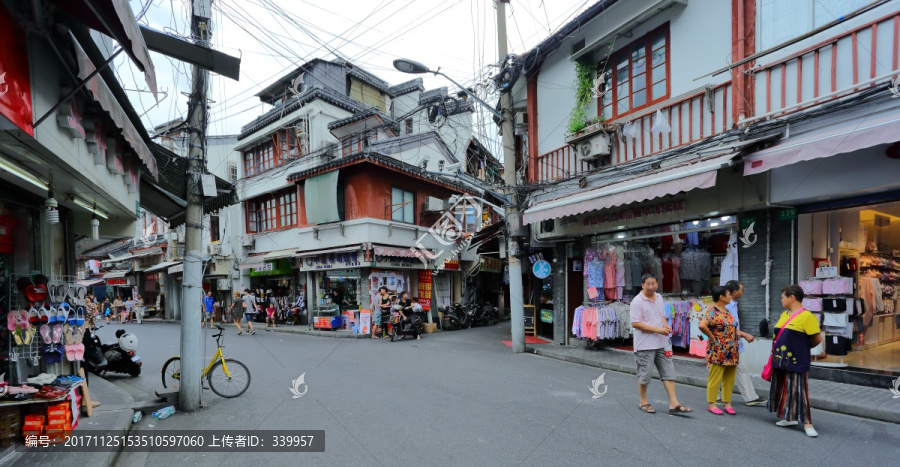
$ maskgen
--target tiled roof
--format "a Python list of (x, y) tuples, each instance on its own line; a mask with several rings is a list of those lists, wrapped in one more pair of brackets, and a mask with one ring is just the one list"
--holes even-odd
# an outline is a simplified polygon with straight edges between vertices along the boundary
[(131, 238), (110, 243), (82, 253), (79, 257), (84, 258), (106, 258), (111, 253), (127, 253), (132, 244)]
[[(534, 71), (527, 68), (533, 67), (541, 62), (548, 56), (557, 50), (563, 41), (577, 33), (582, 26), (602, 13), (620, 0), (599, 0), (593, 5), (589, 7), (571, 21), (560, 28), (552, 35), (546, 38), (536, 46), (525, 54), (522, 58), (526, 68), (525, 72)], [(568, 50), (565, 55), (568, 56)]]
[(242, 140), (262, 128), (314, 100), (319, 99), (351, 112), (357, 112), (366, 108), (360, 103), (355, 101), (344, 95), (337, 92), (330, 88), (316, 87), (300, 95), (292, 98), (280, 106), (276, 107), (248, 124), (242, 127), (238, 140)]
[(309, 69), (313, 65), (320, 62), (333, 63), (331, 64), (340, 65), (339, 63), (332, 62), (319, 58), (315, 58), (290, 71), (273, 82), (254, 96), (259, 97), (263, 97), (273, 92), (282, 86), (291, 84), (294, 79), (302, 72)]
[(348, 74), (361, 80), (386, 93), (388, 93), (389, 87), (388, 83), (365, 70), (349, 63), (344, 63), (348, 68)]
[(393, 97), (400, 96), (416, 90), (423, 91), (425, 90), (422, 78), (415, 78), (415, 79), (393, 86), (388, 89), (389, 94)]
[(429, 103), (439, 102), (448, 97), (448, 92), (446, 87), (442, 87), (434, 89), (423, 92), (420, 96), (419, 101), (419, 105), (431, 104)]
[(328, 129), (335, 129), (364, 119), (374, 115), (380, 117), (383, 122), (387, 124), (393, 123), (391, 117), (385, 114), (378, 109), (373, 107), (359, 112), (345, 118), (333, 121), (328, 124)]

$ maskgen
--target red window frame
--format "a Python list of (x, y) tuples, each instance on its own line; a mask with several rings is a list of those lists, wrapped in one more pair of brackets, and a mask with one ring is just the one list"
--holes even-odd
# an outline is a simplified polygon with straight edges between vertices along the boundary
[(219, 241), (221, 240), (220, 226), (219, 217), (218, 211), (210, 214), (210, 236), (212, 242)]
[(245, 206), (246, 218), (246, 231), (250, 234), (260, 233), (287, 228), (296, 227), (297, 223), (297, 193), (294, 188), (289, 189), (269, 194), (247, 201)]
[(245, 176), (249, 177), (269, 170), (280, 165), (282, 158), (276, 153), (273, 141), (267, 141), (249, 149), (244, 152), (244, 168)]
[[(598, 115), (613, 119), (617, 119), (659, 103), (670, 97), (671, 79), (670, 57), (671, 45), (669, 23), (666, 23), (632, 42), (610, 56), (608, 60), (598, 65), (598, 73), (607, 73), (606, 81), (611, 88), (604, 95), (598, 108)], [(655, 53), (657, 58), (656, 63), (652, 59)], [(655, 94), (654, 89), (662, 94)], [(622, 77), (627, 78), (624, 83)]]

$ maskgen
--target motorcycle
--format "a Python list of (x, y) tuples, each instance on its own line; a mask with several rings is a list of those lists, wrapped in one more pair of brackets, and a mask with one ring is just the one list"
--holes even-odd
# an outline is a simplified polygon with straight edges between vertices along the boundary
[(413, 327), (417, 330), (416, 334), (421, 336), (424, 332), (424, 327), (423, 314), (418, 311), (412, 313), (410, 317), (410, 323), (404, 323), (397, 306), (395, 304), (395, 309), (397, 312), (392, 314), (390, 325), (390, 334), (392, 343), (396, 338), (404, 339), (408, 336), (414, 336)]
[(84, 366), (86, 370), (101, 376), (108, 372), (113, 372), (127, 374), (133, 377), (140, 375), (142, 367), (141, 358), (135, 353), (138, 340), (136, 336), (121, 329), (116, 331), (117, 342), (102, 344), (95, 330), (86, 329), (82, 342), (85, 348)]
[(454, 330), (463, 329), (470, 327), (474, 317), (474, 310), (464, 310), (460, 304), (456, 303), (451, 307), (440, 307), (439, 311), (443, 312), (441, 325), (442, 329), (450, 331)]
[(470, 309), (474, 314), (474, 318), (472, 323), (472, 327), (485, 326), (493, 326), (499, 322), (499, 316), (497, 308), (492, 306), (488, 301), (484, 305), (480, 306), (473, 305)]

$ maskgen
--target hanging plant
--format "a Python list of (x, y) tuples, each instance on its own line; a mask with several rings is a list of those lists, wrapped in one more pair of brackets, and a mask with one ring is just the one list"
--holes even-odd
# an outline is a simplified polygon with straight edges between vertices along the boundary
[(587, 107), (593, 97), (593, 68), (589, 63), (582, 61), (576, 61), (576, 92), (575, 96), (576, 104), (571, 116), (568, 127), (568, 133), (575, 133), (582, 130), (592, 123), (599, 120), (597, 118), (587, 119)]

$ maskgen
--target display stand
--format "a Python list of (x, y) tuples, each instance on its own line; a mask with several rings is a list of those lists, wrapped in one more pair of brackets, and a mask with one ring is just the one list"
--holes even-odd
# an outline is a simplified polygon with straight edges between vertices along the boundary
[(333, 323), (335, 317), (340, 317), (340, 306), (331, 304), (329, 305), (321, 305), (317, 307), (315, 316), (311, 323), (315, 329), (331, 330), (335, 329)]
[(536, 309), (534, 305), (524, 305), (525, 334), (526, 336), (530, 334), (531, 336), (536, 337)]

